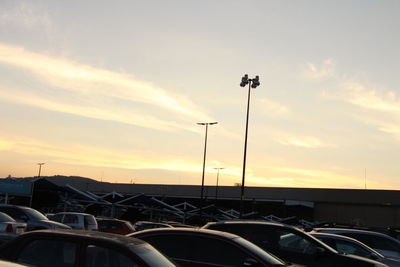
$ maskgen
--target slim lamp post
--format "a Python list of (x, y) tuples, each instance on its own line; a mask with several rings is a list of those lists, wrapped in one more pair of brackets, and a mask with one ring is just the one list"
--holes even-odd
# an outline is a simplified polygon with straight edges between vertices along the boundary
[(215, 201), (217, 201), (218, 197), (218, 190), (219, 178), (219, 174), (220, 170), (221, 170), (225, 169), (221, 167), (217, 168), (213, 168), (217, 170), (217, 173), (216, 186)]
[(259, 76), (255, 76), (255, 78), (251, 79), (248, 78), (248, 74), (245, 74), (242, 78), (242, 80), (240, 84), (241, 87), (245, 87), (248, 83), (248, 91), (247, 112), (246, 118), (245, 137), (244, 147), (243, 166), (242, 181), (241, 186), (240, 207), (240, 218), (242, 218), (243, 214), (244, 205), (243, 201), (244, 197), (245, 183), (246, 158), (247, 152), (247, 146), (248, 128), (249, 114), (250, 98), (250, 94), (251, 88), (255, 88), (260, 85), (259, 78)]
[(196, 124), (206, 126), (205, 129), (205, 136), (204, 151), (203, 162), (202, 177), (201, 192), (200, 203), (201, 201), (200, 208), (200, 218), (202, 218), (203, 199), (204, 192), (204, 188), (205, 170), (206, 154), (207, 148), (207, 144), (208, 126), (210, 125), (214, 125), (218, 123), (219, 122), (203, 122), (199, 123)]

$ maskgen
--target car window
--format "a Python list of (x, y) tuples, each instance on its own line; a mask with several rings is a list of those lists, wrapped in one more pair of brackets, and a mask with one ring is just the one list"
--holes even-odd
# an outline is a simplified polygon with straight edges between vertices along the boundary
[(48, 220), (48, 218), (40, 212), (34, 209), (28, 208), (23, 208), (23, 212), (28, 215), (31, 219), (36, 220)]
[(169, 257), (177, 260), (194, 261), (202, 263), (217, 264), (223, 266), (242, 266), (245, 260), (250, 257), (243, 250), (227, 241), (220, 240), (215, 238), (183, 234), (170, 234), (166, 235), (163, 235), (140, 238), (148, 242)]
[(78, 216), (74, 214), (65, 214), (63, 221), (63, 223), (70, 224), (75, 224), (79, 223), (78, 218)]
[(63, 219), (64, 214), (55, 214), (57, 215), (53, 215), (51, 218), (51, 220), (59, 222), (62, 222), (62, 217)]
[(0, 207), (0, 211), (5, 213), (10, 216), (14, 219), (18, 221), (26, 221), (28, 218), (23, 212), (16, 208), (8, 207), (2, 207), (1, 209)]
[(341, 240), (337, 239), (338, 240), (334, 240), (335, 244), (335, 249), (340, 252), (348, 254), (351, 254), (358, 255), (358, 256), (370, 258), (372, 255), (373, 254), (360, 246), (351, 242), (345, 240)]
[(11, 217), (8, 215), (4, 213), (0, 212), (0, 222), (15, 222), (15, 220)]
[(316, 244), (307, 239), (300, 235), (291, 232), (285, 231), (277, 231), (278, 236), (279, 234), (279, 239), (278, 243), (280, 248), (283, 250), (312, 255), (310, 254), (314, 254), (317, 248)]
[(157, 249), (169, 257), (174, 259), (191, 260), (192, 258), (192, 252), (194, 252), (193, 242), (184, 236), (172, 234), (166, 235), (151, 236), (137, 237), (149, 243)]
[(194, 259), (199, 262), (210, 263), (218, 264), (224, 266), (243, 266), (243, 264), (247, 258), (251, 258), (251, 256), (246, 254), (243, 250), (231, 243), (213, 238), (203, 237), (188, 237), (196, 244)]
[(95, 216), (89, 215), (85, 215), (84, 218), (84, 224), (87, 225), (96, 225), (97, 223), (94, 217)]
[(19, 253), (16, 262), (26, 264), (30, 266), (51, 267), (71, 267), (75, 266), (77, 246), (75, 243), (56, 240), (33, 240), (24, 247)]
[(101, 247), (93, 245), (86, 246), (86, 258), (85, 267), (134, 267), (141, 266), (135, 262), (130, 258), (123, 254), (113, 249)]
[(400, 252), (400, 244), (390, 239), (375, 235), (364, 234), (356, 233), (345, 233), (347, 234), (342, 234), (353, 238), (354, 238), (375, 249), (388, 250)]

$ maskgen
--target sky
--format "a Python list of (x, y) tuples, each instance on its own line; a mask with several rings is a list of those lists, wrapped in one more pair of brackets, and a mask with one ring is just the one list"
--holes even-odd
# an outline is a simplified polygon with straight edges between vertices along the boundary
[(373, 189), (400, 189), (400, 165), (397, 158), (400, 148), (400, 18), (400, 2), (396, 0), (364, 0), (244, 1), (228, 0), (180, 1), (174, 0), (134, 1), (77, 1), (35, 1), (1, 0), (0, 8), (0, 177), (22, 177), (38, 175), (38, 163), (42, 163), (41, 176), (61, 175), (89, 177), (99, 181), (125, 183), (201, 185), (202, 176), (205, 130), (198, 122), (219, 122), (208, 127), (205, 185), (215, 185), (218, 177), (219, 185), (234, 185), (242, 182), (244, 145), (248, 88), (239, 86), (241, 78), (246, 73), (252, 78), (259, 74), (261, 85), (250, 92), (249, 119), (245, 186)]

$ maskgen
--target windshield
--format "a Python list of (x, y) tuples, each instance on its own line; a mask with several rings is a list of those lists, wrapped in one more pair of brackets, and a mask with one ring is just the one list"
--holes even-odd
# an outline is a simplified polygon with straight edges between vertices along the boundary
[(48, 220), (48, 218), (44, 215), (38, 211), (33, 209), (27, 208), (25, 208), (24, 211), (30, 219), (37, 220)]
[(149, 266), (156, 267), (173, 267), (177, 266), (173, 263), (157, 250), (155, 248), (148, 244), (143, 244), (138, 246), (134, 246), (134, 252), (140, 256), (140, 258), (144, 260)]
[(280, 259), (274, 255), (267, 252), (256, 245), (242, 238), (237, 237), (236, 240), (237, 242), (246, 247), (256, 255), (260, 257), (264, 260), (270, 263), (275, 266), (286, 266), (286, 264)]

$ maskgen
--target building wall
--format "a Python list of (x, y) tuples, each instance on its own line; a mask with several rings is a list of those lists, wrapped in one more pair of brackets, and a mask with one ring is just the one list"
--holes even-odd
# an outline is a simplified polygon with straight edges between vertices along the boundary
[(333, 222), (339, 224), (345, 224), (359, 226), (377, 227), (382, 228), (394, 227), (399, 228), (400, 226), (400, 207), (396, 206), (370, 205), (342, 204), (336, 203), (315, 203), (314, 218), (315, 221), (322, 221)]

